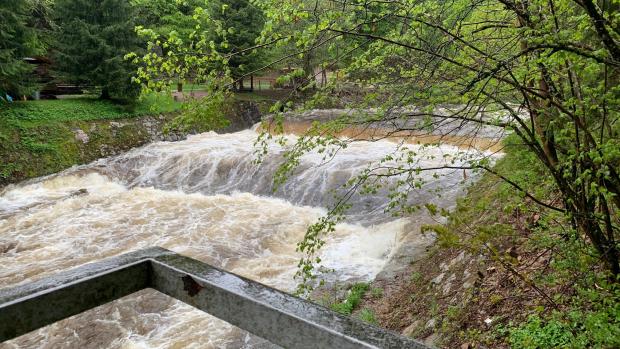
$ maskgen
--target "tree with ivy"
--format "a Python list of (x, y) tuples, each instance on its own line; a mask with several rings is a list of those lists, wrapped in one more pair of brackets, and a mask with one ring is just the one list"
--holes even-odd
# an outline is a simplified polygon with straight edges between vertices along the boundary
[(30, 74), (34, 66), (27, 64), (25, 58), (41, 53), (41, 45), (35, 28), (29, 24), (29, 19), (32, 9), (32, 4), (30, 1), (18, 0), (8, 0), (0, 2), (0, 97), (3, 101), (7, 94), (11, 95), (15, 97), (29, 94), (34, 86), (34, 82)]
[(136, 17), (133, 8), (128, 0), (106, 0), (100, 1), (78, 0), (56, 0), (55, 5), (55, 14), (57, 29), (54, 35), (54, 67), (60, 79), (81, 86), (98, 88), (102, 99), (132, 100), (139, 94), (139, 86), (131, 81), (135, 71), (134, 66), (124, 58), (127, 53), (140, 51), (140, 42), (135, 32)]

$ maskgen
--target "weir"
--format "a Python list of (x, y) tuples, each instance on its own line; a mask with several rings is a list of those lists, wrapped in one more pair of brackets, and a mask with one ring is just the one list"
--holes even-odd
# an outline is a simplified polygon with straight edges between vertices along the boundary
[(256, 282), (216, 268), (196, 260), (172, 252), (162, 248), (149, 248), (89, 264), (23, 285), (0, 290), (0, 342), (14, 338), (68, 317), (147, 288), (151, 288), (210, 314), (285, 348), (430, 348), (414, 340), (336, 313), (326, 308), (298, 298)]
[[(59, 272), (153, 246), (157, 246), (289, 293), (296, 287), (293, 277), (302, 254), (296, 250), (310, 226), (324, 216), (341, 187), (373, 163), (394, 167), (407, 164), (397, 159), (386, 162), (380, 161), (394, 152), (395, 143), (384, 141), (355, 143), (339, 152), (338, 157), (326, 162), (318, 151), (304, 155), (294, 175), (274, 192), (273, 181), (287, 148), (274, 142), (262, 162), (257, 164), (253, 150), (258, 133), (248, 130), (230, 134), (203, 133), (175, 143), (159, 142), (51, 176), (9, 187), (0, 193), (0, 289), (35, 282)], [(146, 274), (150, 278), (138, 285), (123, 284), (127, 297), (115, 294), (100, 300), (103, 305), (87, 311), (93, 304), (86, 302), (87, 307), (73, 311), (77, 315), (9, 341), (0, 347), (38, 349), (43, 342), (47, 347), (94, 348), (150, 348), (193, 347), (196, 342), (202, 348), (271, 347), (265, 339), (241, 330), (232, 319), (228, 323), (166, 295), (151, 280), (160, 271), (149, 261), (140, 265), (148, 270), (123, 268), (135, 283)], [(423, 209), (405, 217), (395, 217), (385, 212), (388, 202), (388, 186), (406, 178), (390, 179), (378, 193), (352, 196), (349, 219), (337, 224), (334, 232), (325, 235), (325, 245), (317, 254), (324, 269), (333, 271), (320, 275), (327, 283), (340, 285), (371, 281), (389, 265), (406, 265), (434, 241), (433, 234), (420, 234), (420, 225), (434, 222)], [(419, 173), (425, 183), (410, 199), (410, 205), (432, 204), (448, 210), (476, 175), (450, 169)], [(456, 159), (462, 150), (453, 146), (425, 147), (413, 144), (405, 147), (417, 154), (415, 166), (440, 168)], [(77, 297), (69, 296), (66, 305), (72, 307)], [(47, 313), (51, 311), (44, 302), (37, 301)], [(296, 136), (286, 136), (292, 145)], [(471, 157), (487, 154), (471, 153)], [(57, 321), (51, 317), (45, 323)]]

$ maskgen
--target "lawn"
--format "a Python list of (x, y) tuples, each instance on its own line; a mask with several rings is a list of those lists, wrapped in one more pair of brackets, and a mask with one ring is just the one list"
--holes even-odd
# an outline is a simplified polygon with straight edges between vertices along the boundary
[(110, 101), (105, 101), (90, 97), (76, 97), (65, 99), (16, 102), (8, 107), (0, 108), (0, 118), (4, 118), (34, 121), (80, 121), (103, 120), (129, 118), (144, 115), (173, 112), (181, 108), (181, 103), (175, 102), (169, 95), (164, 95), (152, 94), (135, 103), (134, 105), (122, 105), (116, 104)]

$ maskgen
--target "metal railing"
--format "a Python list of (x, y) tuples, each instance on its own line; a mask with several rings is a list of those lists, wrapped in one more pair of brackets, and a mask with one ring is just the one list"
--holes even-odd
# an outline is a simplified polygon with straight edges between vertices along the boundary
[(151, 288), (182, 301), (238, 327), (285, 348), (429, 348), (419, 342), (357, 320), (343, 316), (319, 305), (303, 300), (248, 279), (218, 269), (201, 262), (161, 248), (150, 248), (90, 264), (24, 285), (0, 290), (0, 343), (146, 288)]

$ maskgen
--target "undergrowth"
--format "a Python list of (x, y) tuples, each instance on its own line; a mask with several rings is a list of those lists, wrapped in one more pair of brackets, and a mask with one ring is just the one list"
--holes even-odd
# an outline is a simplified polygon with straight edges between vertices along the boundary
[[(487, 347), (538, 348), (620, 348), (620, 284), (607, 273), (599, 256), (589, 243), (573, 229), (568, 218), (561, 213), (548, 210), (534, 203), (513, 187), (490, 174), (485, 174), (482, 179), (471, 188), (465, 198), (459, 200), (457, 207), (449, 216), (449, 223), (444, 226), (429, 226), (424, 229), (436, 232), (441, 249), (465, 250), (474, 255), (485, 255), (487, 260), (485, 268), (503, 270), (491, 283), (487, 275), (465, 308), (459, 310), (459, 316), (448, 316), (449, 305), (444, 310), (442, 331), (449, 343), (459, 342), (476, 343)], [(559, 196), (548, 174), (526, 148), (510, 137), (506, 142), (506, 156), (496, 163), (495, 169), (498, 173), (507, 175), (534, 196), (548, 203), (558, 205)], [(490, 327), (471, 320), (473, 314), (479, 313), (480, 309), (485, 309), (491, 318), (496, 319)]]
[(348, 292), (347, 297), (341, 302), (334, 303), (331, 307), (333, 310), (345, 315), (351, 315), (353, 311), (360, 303), (362, 298), (369, 288), (369, 284), (365, 283), (358, 283), (354, 284)]

